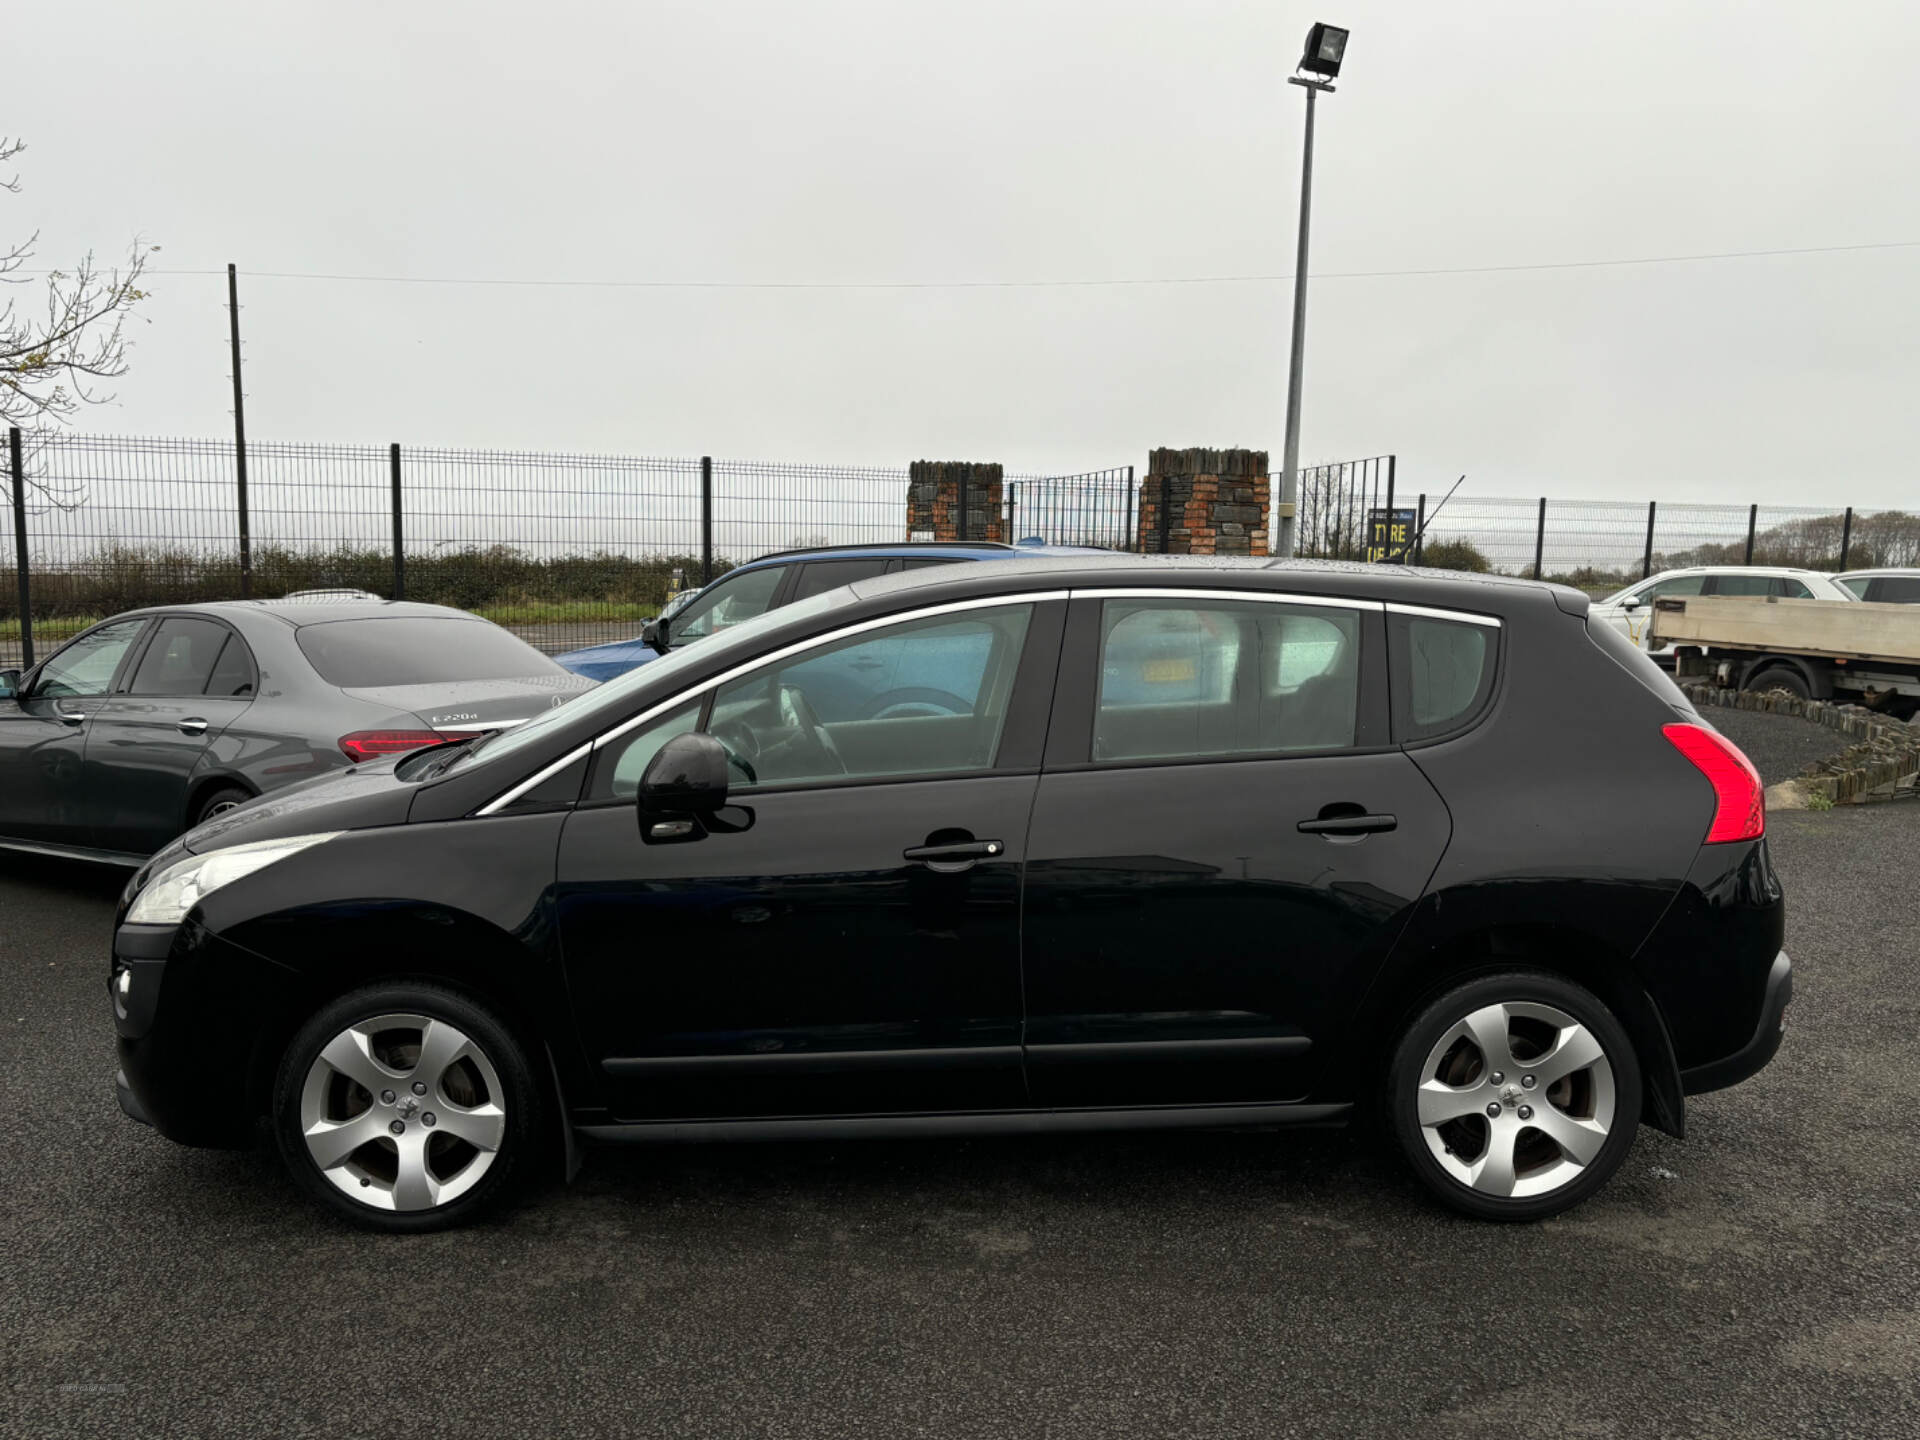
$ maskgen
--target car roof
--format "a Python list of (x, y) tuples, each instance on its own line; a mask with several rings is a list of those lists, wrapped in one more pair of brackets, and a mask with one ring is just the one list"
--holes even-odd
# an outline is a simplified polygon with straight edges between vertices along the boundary
[(790, 563), (815, 559), (878, 558), (940, 558), (963, 559), (1018, 558), (1053, 555), (1093, 555), (1113, 553), (1090, 547), (1044, 545), (1017, 545), (994, 541), (899, 541), (895, 542), (871, 542), (796, 548), (763, 554), (734, 568), (745, 569), (768, 563)]
[(146, 607), (124, 613), (130, 618), (166, 613), (196, 613), (218, 618), (238, 619), (247, 616), (270, 616), (296, 628), (311, 624), (354, 619), (395, 618), (452, 618), (485, 622), (482, 618), (456, 608), (423, 603), (359, 598), (350, 595), (319, 594), (270, 599), (217, 601)]
[(1816, 570), (1809, 567), (1781, 566), (1760, 564), (1752, 565), (1720, 564), (1678, 567), (1654, 573), (1648, 580), (1655, 580), (1668, 575), (1705, 574), (1746, 574), (1815, 576), (1826, 581), (1837, 578), (1827, 572)]
[(1837, 580), (1891, 576), (1899, 577), (1920, 576), (1920, 567), (1873, 567), (1846, 571), (1832, 577)]
[(1486, 610), (1501, 613), (1546, 599), (1570, 615), (1585, 616), (1591, 600), (1583, 591), (1545, 581), (1389, 564), (1245, 557), (1215, 557), (1094, 552), (990, 561), (963, 567), (936, 567), (875, 577), (845, 587), (860, 599), (897, 598), (907, 591), (962, 585), (983, 591), (1051, 583), (1077, 588), (1141, 587), (1158, 589), (1199, 588), (1231, 590), (1237, 583), (1253, 589), (1383, 600), (1396, 603)]

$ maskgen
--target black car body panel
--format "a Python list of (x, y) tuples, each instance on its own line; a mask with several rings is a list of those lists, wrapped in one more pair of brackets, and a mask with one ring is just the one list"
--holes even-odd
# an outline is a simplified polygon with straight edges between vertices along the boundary
[[(436, 978), (493, 999), (552, 1060), (569, 1119), (586, 1133), (622, 1137), (930, 1130), (1334, 1118), (1367, 1097), (1386, 1043), (1436, 985), (1491, 965), (1534, 965), (1587, 983), (1621, 1015), (1648, 1076), (1647, 1117), (1679, 1133), (1683, 1095), (1772, 1053), (1763, 1030), (1785, 1001), (1778, 965), (1783, 905), (1762, 841), (1706, 846), (1713, 790), (1660, 732), (1664, 722), (1698, 719), (1668, 682), (1652, 683), (1586, 637), (1584, 596), (1542, 585), (1375, 567), (1065, 560), (960, 566), (869, 582), (805, 601), (663, 659), (445, 765), (422, 756), (285, 791), (193, 835), (192, 851), (317, 832), (345, 832), (211, 893), (174, 932), (161, 962), (138, 927), (122, 926), (121, 960), (162, 992), (139, 1034), (120, 1021), (120, 1056), (135, 1102), (164, 1133), (198, 1142), (231, 1136), (250, 1119), (225, 1090), (209, 1105), (195, 1057), (249, 1035), (256, 1103), (293, 1025), (325, 998), (382, 975)], [(932, 609), (1016, 601), (1033, 606), (998, 749), (975, 770), (743, 789), (744, 821), (684, 844), (651, 844), (631, 801), (603, 793), (614, 751), (594, 743), (752, 675), (811, 639)], [(1085, 646), (1105, 602), (1166, 588), (1350, 603), (1359, 650), (1351, 744), (1289, 752), (1115, 762), (1090, 750), (1090, 718), (1101, 685)], [(1392, 619), (1432, 611), (1478, 616), (1495, 672), (1455, 725), (1410, 738), (1396, 678), (1409, 662)], [(913, 858), (960, 839), (983, 848), (956, 867)]]

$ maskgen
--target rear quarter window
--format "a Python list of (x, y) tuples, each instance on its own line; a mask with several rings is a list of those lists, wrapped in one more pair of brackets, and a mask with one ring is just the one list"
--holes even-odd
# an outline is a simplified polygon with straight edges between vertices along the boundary
[(1475, 724), (1490, 703), (1498, 670), (1502, 628), (1496, 624), (1390, 613), (1395, 671), (1393, 687), (1396, 737), (1403, 743), (1438, 739), (1464, 730)]
[(299, 648), (323, 680), (342, 689), (521, 678), (567, 673), (553, 661), (511, 633), (484, 620), (429, 616), (377, 618), (333, 621), (302, 626), (295, 634)]

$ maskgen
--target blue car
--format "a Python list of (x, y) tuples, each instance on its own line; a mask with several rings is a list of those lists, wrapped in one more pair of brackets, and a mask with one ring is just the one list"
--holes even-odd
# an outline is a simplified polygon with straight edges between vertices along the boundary
[(952, 563), (1034, 556), (1111, 553), (1085, 547), (1054, 546), (1023, 540), (1018, 546), (995, 542), (901, 542), (824, 547), (775, 552), (738, 567), (673, 605), (644, 627), (638, 638), (579, 649), (556, 657), (562, 667), (597, 681), (608, 681), (668, 652), (766, 612), (825, 591), (884, 574)]

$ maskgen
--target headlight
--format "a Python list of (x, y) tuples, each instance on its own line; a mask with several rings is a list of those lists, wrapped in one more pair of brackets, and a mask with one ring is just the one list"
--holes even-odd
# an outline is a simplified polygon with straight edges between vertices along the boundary
[(225, 885), (305, 849), (334, 838), (339, 832), (327, 832), (240, 845), (181, 860), (156, 873), (135, 901), (127, 917), (127, 924), (178, 924), (203, 898)]

